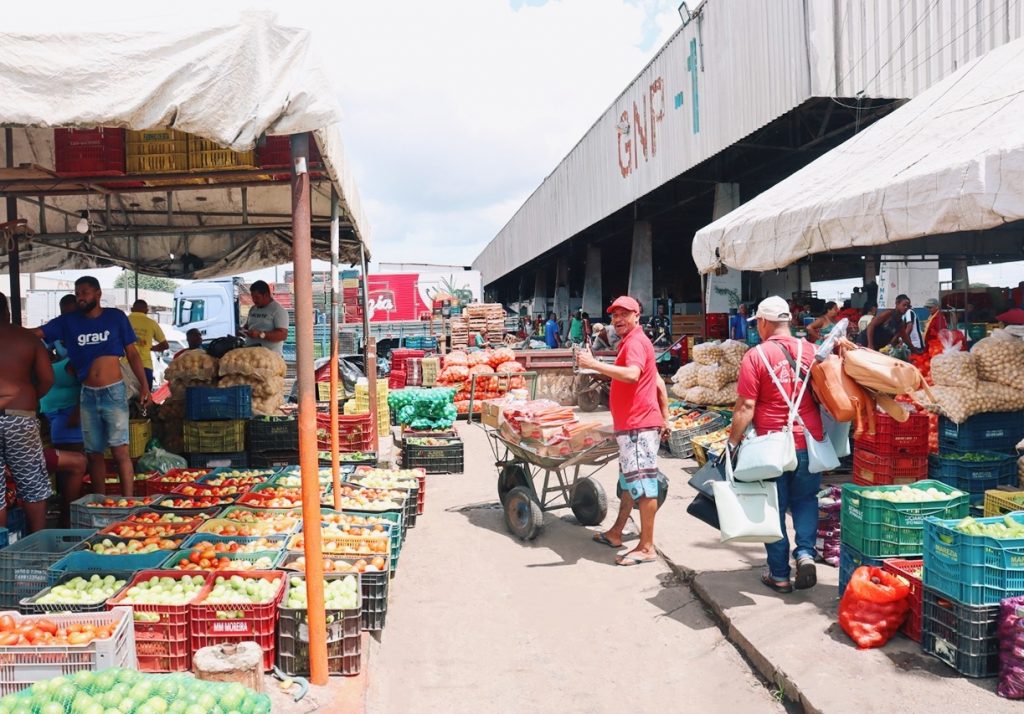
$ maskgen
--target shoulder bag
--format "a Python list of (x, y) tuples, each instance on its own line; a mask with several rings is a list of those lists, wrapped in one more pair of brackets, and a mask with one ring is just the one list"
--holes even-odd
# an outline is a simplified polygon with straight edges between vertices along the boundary
[(712, 482), (714, 501), (722, 542), (774, 543), (782, 539), (782, 529), (776, 483), (769, 481), (743, 483), (735, 480), (730, 457), (726, 449), (725, 460), (725, 480)]

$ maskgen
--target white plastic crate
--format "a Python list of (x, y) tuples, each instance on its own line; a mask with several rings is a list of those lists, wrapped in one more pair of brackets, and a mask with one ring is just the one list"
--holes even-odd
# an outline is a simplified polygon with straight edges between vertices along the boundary
[[(137, 668), (132, 608), (128, 607), (116, 607), (109, 611), (92, 613), (76, 613), (54, 614), (46, 617), (59, 625), (79, 624), (104, 625), (118, 623), (114, 633), (110, 638), (79, 646), (63, 645), (18, 646), (0, 647), (0, 696), (16, 693), (36, 682), (83, 671), (98, 671), (110, 668)], [(24, 616), (12, 611), (0, 613), (13, 617), (16, 623), (29, 619), (39, 619), (39, 616)]]

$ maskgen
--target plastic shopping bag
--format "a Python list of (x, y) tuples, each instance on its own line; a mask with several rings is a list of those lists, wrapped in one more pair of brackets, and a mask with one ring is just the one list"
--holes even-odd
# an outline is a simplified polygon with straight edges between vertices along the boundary
[(857, 645), (860, 650), (883, 646), (896, 632), (902, 624), (908, 612), (910, 587), (906, 581), (877, 567), (861, 566), (855, 570), (841, 600), (838, 613), (840, 626)]

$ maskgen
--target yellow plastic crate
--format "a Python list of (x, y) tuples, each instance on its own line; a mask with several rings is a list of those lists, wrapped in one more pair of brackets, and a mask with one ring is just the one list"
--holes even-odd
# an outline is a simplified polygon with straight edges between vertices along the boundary
[[(129, 454), (130, 458), (135, 459), (140, 457), (145, 453), (147, 445), (152, 438), (152, 429), (150, 420), (146, 419), (131, 419), (129, 433)], [(112, 458), (112, 453), (109, 448), (104, 451), (104, 457), (108, 459)]]
[(983, 508), (985, 517), (1000, 516), (1010, 512), (1024, 510), (1024, 491), (1013, 492), (994, 489), (985, 491)]
[(224, 148), (214, 142), (193, 136), (188, 136), (188, 166), (190, 171), (224, 170), (242, 168), (256, 168), (255, 151), (238, 152)]
[(188, 170), (188, 150), (189, 136), (184, 132), (167, 128), (157, 128), (143, 131), (127, 130), (125, 139), (126, 171), (130, 174), (162, 173), (169, 172), (184, 172)]

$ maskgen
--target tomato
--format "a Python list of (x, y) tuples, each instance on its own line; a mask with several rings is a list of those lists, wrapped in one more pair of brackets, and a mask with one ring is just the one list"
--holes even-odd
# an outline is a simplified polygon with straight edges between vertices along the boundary
[(80, 632), (78, 633), (73, 633), (69, 634), (68, 639), (69, 645), (78, 645), (87, 644), (96, 638), (92, 632)]
[(5, 632), (2, 634), (0, 634), (0, 646), (10, 646), (14, 645), (18, 642), (19, 638), (19, 634), (12, 632)]
[(15, 627), (15, 622), (13, 617), (9, 615), (0, 616), (0, 633), (8, 633), (13, 631)]

